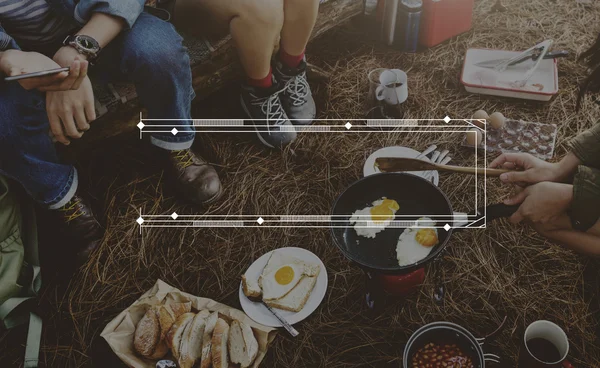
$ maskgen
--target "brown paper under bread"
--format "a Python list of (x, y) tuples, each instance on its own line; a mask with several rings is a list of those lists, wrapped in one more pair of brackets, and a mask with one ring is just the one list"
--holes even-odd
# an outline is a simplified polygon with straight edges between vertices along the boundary
[(197, 297), (179, 290), (165, 283), (161, 280), (157, 280), (156, 284), (136, 301), (107, 324), (101, 334), (115, 353), (127, 365), (134, 368), (155, 368), (156, 360), (145, 359), (134, 352), (133, 339), (136, 326), (145, 314), (148, 307), (160, 304), (183, 303), (189, 302), (195, 311), (206, 309), (212, 312), (219, 311), (219, 317), (229, 322), (235, 319), (247, 324), (252, 328), (259, 345), (259, 351), (252, 368), (258, 367), (264, 358), (268, 347), (275, 337), (276, 333), (275, 329), (256, 323), (241, 311), (207, 298)]

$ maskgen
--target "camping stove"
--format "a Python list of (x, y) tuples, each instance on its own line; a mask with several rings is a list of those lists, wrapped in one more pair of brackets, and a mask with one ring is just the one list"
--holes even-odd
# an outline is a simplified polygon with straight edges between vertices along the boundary
[(402, 298), (407, 296), (413, 292), (424, 282), (425, 276), (425, 271), (423, 267), (416, 270), (401, 274), (390, 274), (378, 273), (374, 271), (365, 271), (366, 289), (366, 301), (367, 305), (370, 309), (374, 309), (377, 305), (381, 303), (385, 295), (389, 295)]

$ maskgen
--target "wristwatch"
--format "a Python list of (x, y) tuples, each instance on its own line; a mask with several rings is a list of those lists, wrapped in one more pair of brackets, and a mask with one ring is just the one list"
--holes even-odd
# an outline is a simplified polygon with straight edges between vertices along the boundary
[(63, 40), (63, 45), (72, 47), (77, 50), (80, 54), (85, 55), (90, 63), (95, 61), (99, 55), (101, 48), (98, 42), (93, 38), (89, 36), (85, 35), (69, 35)]

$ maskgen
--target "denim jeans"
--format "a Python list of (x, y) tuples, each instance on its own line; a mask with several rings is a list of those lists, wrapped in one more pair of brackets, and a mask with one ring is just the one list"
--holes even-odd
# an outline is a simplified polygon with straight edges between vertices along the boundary
[[(181, 119), (169, 121), (170, 127), (153, 128), (161, 133), (152, 133), (151, 144), (167, 150), (179, 150), (189, 148), (194, 140), (194, 130), (191, 124), (191, 102), (193, 95), (189, 57), (182, 43), (182, 39), (172, 25), (148, 14), (142, 13), (132, 28), (123, 32), (102, 51), (97, 64), (91, 68), (91, 73), (106, 81), (126, 81), (134, 83), (141, 103), (147, 110), (149, 119)], [(51, 209), (59, 208), (71, 199), (77, 188), (77, 172), (73, 166), (61, 164), (49, 135), (49, 125), (45, 107), (45, 95), (36, 91), (26, 91), (17, 83), (0, 83), (0, 173), (17, 180), (37, 202)], [(180, 132), (176, 136), (169, 132), (174, 127)], [(148, 121), (147, 127), (153, 123)]]

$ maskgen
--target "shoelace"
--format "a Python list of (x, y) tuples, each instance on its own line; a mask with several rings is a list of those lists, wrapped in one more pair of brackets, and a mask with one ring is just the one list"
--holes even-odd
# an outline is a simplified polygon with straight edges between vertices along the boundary
[(176, 158), (181, 169), (185, 169), (193, 164), (193, 160), (192, 155), (189, 149), (184, 149), (186, 150), (175, 151), (171, 152), (174, 154), (175, 160)]
[(300, 106), (304, 105), (307, 101), (306, 97), (308, 96), (309, 86), (306, 76), (306, 71), (299, 74), (290, 78), (286, 83), (285, 89), (292, 102), (293, 106)]
[(284, 88), (267, 97), (262, 97), (254, 96), (255, 98), (251, 103), (252, 105), (259, 106), (266, 117), (268, 126), (275, 125), (279, 125), (283, 124), (287, 120), (286, 115), (279, 97), (279, 95), (286, 89)]
[(75, 200), (67, 203), (66, 205), (59, 209), (62, 212), (64, 212), (64, 217), (66, 218), (66, 222), (68, 223), (72, 221), (85, 214), (81, 209), (80, 205), (79, 207), (80, 202), (79, 200)]

